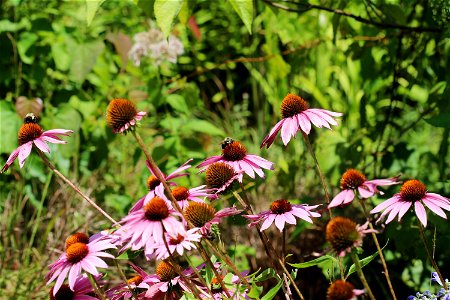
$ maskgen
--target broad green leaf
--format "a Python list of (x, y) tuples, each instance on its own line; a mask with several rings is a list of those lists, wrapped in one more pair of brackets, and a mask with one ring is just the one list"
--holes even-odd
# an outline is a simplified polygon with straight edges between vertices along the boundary
[(244, 23), (249, 33), (252, 33), (253, 10), (253, 0), (230, 0), (230, 2), (233, 8), (238, 14)]
[(184, 0), (173, 0), (169, 1), (165, 0), (156, 0), (154, 4), (154, 12), (158, 26), (159, 26), (166, 37), (168, 37), (170, 33), (173, 22), (175, 18), (178, 14), (183, 4)]
[(96, 13), (99, 8), (105, 1), (106, 0), (86, 0), (86, 20), (88, 27), (91, 24), (94, 18)]
[(189, 110), (189, 108), (184, 97), (180, 95), (176, 94), (169, 94), (166, 99), (169, 105), (174, 109), (182, 113), (187, 113)]
[(69, 69), (70, 65), (70, 56), (66, 49), (65, 45), (62, 43), (53, 43), (51, 46), (51, 50), (53, 59), (55, 63), (57, 69), (62, 71), (66, 71)]
[(181, 23), (186, 24), (188, 23), (190, 15), (189, 2), (190, 1), (183, 1), (183, 4), (180, 10), (178, 17), (181, 22)]
[(249, 298), (254, 299), (259, 299), (262, 291), (263, 289), (263, 287), (258, 286), (253, 282), (252, 281), (252, 286), (251, 290), (247, 294)]
[(220, 136), (222, 137), (226, 135), (224, 131), (220, 129), (211, 123), (207, 121), (203, 120), (191, 120), (186, 123), (183, 127), (184, 130), (190, 130), (194, 131), (208, 134), (214, 136)]
[(71, 79), (79, 83), (81, 83), (85, 80), (86, 76), (92, 69), (98, 57), (104, 48), (104, 44), (102, 40), (98, 40), (89, 43), (83, 44), (76, 44), (71, 50), (72, 61), (69, 74), (70, 74)]
[(441, 127), (450, 129), (450, 113), (442, 113), (444, 114), (437, 115), (437, 116), (426, 119), (425, 120), (426, 122), (435, 127)]
[(6, 20), (0, 20), (0, 33), (3, 32), (15, 32), (25, 28), (28, 30), (31, 24), (30, 21), (26, 18), (22, 18), (19, 23), (15, 23), (5, 19)]
[(337, 262), (336, 258), (333, 257), (329, 255), (325, 255), (313, 260), (307, 262), (301, 263), (297, 263), (291, 264), (293, 263), (287, 263), (290, 265), (296, 268), (307, 268), (313, 266), (315, 266), (319, 264), (330, 260), (333, 261), (333, 260)]
[(280, 280), (277, 285), (268, 291), (261, 299), (262, 300), (270, 300), (274, 298), (278, 291), (280, 289), (283, 282), (281, 279)]
[(24, 63), (28, 64), (32, 64), (34, 60), (34, 55), (30, 55), (30, 53), (27, 53), (29, 49), (33, 46), (38, 39), (38, 37), (35, 33), (29, 32), (25, 32), (20, 35), (20, 38), (17, 44), (18, 51), (21, 59)]
[(256, 282), (261, 282), (267, 280), (267, 279), (275, 277), (275, 273), (274, 269), (270, 268), (268, 268), (260, 273), (259, 275), (255, 277), (253, 281)]
[(0, 153), (4, 153), (9, 155), (18, 145), (17, 134), (22, 122), (19, 117), (11, 108), (11, 104), (5, 101), (0, 101), (0, 143), (1, 147)]

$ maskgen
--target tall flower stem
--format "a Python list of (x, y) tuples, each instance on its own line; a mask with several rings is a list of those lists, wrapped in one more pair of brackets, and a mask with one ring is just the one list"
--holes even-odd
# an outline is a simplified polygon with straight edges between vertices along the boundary
[[(384, 274), (389, 287), (390, 292), (393, 298), (391, 299), (396, 300), (397, 300), (392, 283), (390, 277), (387, 265), (385, 259), (385, 258), (376, 235), (375, 232), (371, 232), (371, 234), (377, 249), (377, 251), (381, 260), (384, 271)], [(360, 200), (359, 203), (361, 204), (363, 211), (365, 217), (368, 223), (369, 228), (374, 231), (374, 228), (367, 212), (365, 205), (364, 200)]]
[(343, 259), (342, 257), (338, 257), (338, 261), (339, 267), (340, 272), (341, 280), (345, 280), (344, 270), (343, 265)]
[(59, 177), (66, 183), (77, 193), (98, 211), (114, 224), (114, 226), (120, 226), (120, 224), (116, 221), (92, 200), (86, 195), (60, 172), (56, 168), (46, 157), (38, 148), (37, 151), (39, 155), (42, 159), (45, 164)]
[(427, 255), (431, 262), (433, 267), (437, 273), (440, 280), (443, 284), (444, 289), (448, 291), (448, 287), (445, 283), (444, 277), (443, 277), (437, 264), (434, 258), (429, 249), (423, 226), (419, 220), (418, 219), (418, 223), (420, 235), (425, 248), (427, 253)]
[[(268, 256), (273, 262), (274, 268), (281, 267), (282, 271), (289, 279), (296, 292), (301, 300), (304, 300), (304, 297), (289, 272), (285, 267), (284, 258), (280, 258), (270, 242), (270, 240), (265, 233), (260, 230), (260, 226), (259, 223), (256, 227), (259, 236), (265, 248), (266, 252)], [(254, 213), (252, 209), (247, 195), (244, 187), (241, 182), (241, 189), (243, 194), (242, 198), (237, 192), (233, 191), (233, 193), (236, 198), (242, 204), (245, 209), (247, 213), (253, 215)]]
[(139, 298), (137, 294), (136, 295), (136, 290), (133, 288), (131, 286), (122, 270), (119, 265), (118, 261), (115, 259), (114, 258), (114, 262), (121, 278), (125, 283), (127, 285), (128, 289), (132, 294), (132, 298), (136, 300), (139, 300)]
[[(320, 178), (322, 186), (324, 191), (327, 204), (329, 204), (331, 199), (328, 190), (325, 180), (325, 178), (320, 168), (318, 161), (311, 144), (307, 134), (302, 131), (301, 131), (306, 144), (309, 151), (314, 161), (317, 171), (318, 174)], [(332, 218), (332, 213), (330, 208), (328, 208), (327, 207), (330, 218)]]
[[(133, 129), (132, 133), (146, 157), (147, 161), (152, 169), (154, 170), (156, 178), (162, 183), (165, 190), (167, 196), (177, 211), (184, 216), (182, 210), (177, 201), (173, 195), (170, 188), (167, 183), (162, 173), (154, 161), (147, 149), (144, 142), (138, 133)], [(201, 243), (197, 243), (197, 248), (201, 255), (212, 268), (214, 271), (215, 269), (210, 259), (209, 256), (205, 255), (206, 253)], [(234, 265), (229, 257), (226, 257), (220, 253), (216, 251), (218, 257), (224, 260), (233, 270), (233, 271), (237, 270), (236, 266)], [(237, 271), (237, 276), (251, 288), (247, 280)], [(224, 290), (227, 289), (219, 277), (218, 280)], [(192, 228), (193, 226), (188, 222), (189, 227)], [(208, 246), (211, 246), (210, 242)], [(213, 251), (216, 249), (210, 249)]]
[(355, 267), (355, 269), (363, 285), (371, 300), (376, 300), (365, 277), (358, 257), (355, 249), (352, 249), (351, 253), (350, 251), (350, 255), (354, 263)]
[(107, 298), (98, 283), (95, 279), (93, 275), (89, 273), (87, 273), (89, 280), (90, 281), (92, 286), (94, 290), (96, 295), (102, 300), (107, 300)]

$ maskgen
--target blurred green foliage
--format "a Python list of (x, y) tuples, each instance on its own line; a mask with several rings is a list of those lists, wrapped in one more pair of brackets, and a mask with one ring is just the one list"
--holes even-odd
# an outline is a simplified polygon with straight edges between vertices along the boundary
[[(298, 199), (302, 202), (325, 203), (324, 196), (312, 161), (300, 137), (284, 148), (278, 138), (270, 150), (259, 150), (259, 145), (265, 135), (280, 118), (279, 105), (288, 91), (300, 94), (314, 106), (345, 113), (334, 131), (313, 129), (311, 139), (332, 193), (338, 193), (340, 175), (348, 168), (358, 168), (370, 178), (391, 177), (402, 173), (402, 179), (417, 178), (426, 184), (429, 190), (449, 197), (450, 73), (449, 5), (444, 1), (322, 1), (313, 8), (305, 1), (280, 2), (254, 1), (251, 9), (238, 1), (178, 1), (175, 8), (160, 7), (164, 1), (32, 1), (9, 0), (1, 2), (0, 39), (0, 151), (3, 163), (17, 146), (17, 133), (25, 109), (39, 110), (43, 129), (62, 128), (75, 130), (67, 145), (52, 148), (51, 158), (61, 171), (74, 180), (113, 215), (119, 219), (146, 192), (145, 181), (149, 174), (141, 152), (130, 136), (114, 136), (106, 126), (104, 115), (109, 101), (116, 97), (128, 98), (136, 102), (139, 109), (149, 112), (139, 129), (161, 169), (169, 173), (190, 157), (198, 161), (220, 152), (220, 143), (226, 135), (242, 141), (251, 152), (276, 162), (276, 170), (257, 182), (249, 194), (260, 210), (266, 210), (269, 202), (280, 198)], [(59, 188), (44, 184), (50, 180), (43, 164), (32, 154), (21, 171), (16, 162), (0, 182), (1, 197), (0, 210), (9, 221), (2, 221), (2, 260), (13, 257), (18, 246), (44, 250), (41, 244), (56, 225), (50, 222), (39, 240), (30, 243), (28, 221), (54, 221), (47, 197)], [(399, 296), (404, 298), (422, 285), (429, 276), (429, 263), (417, 268), (417, 257), (426, 262), (424, 251), (412, 243), (418, 236), (412, 217), (408, 216), (399, 224), (395, 222), (387, 227), (381, 243), (389, 242), (385, 250), (392, 254), (388, 262)], [(128, 56), (135, 34), (155, 27), (161, 24), (166, 34), (172, 31), (184, 44), (184, 53), (175, 64), (167, 62), (157, 65), (150, 59), (143, 59), (140, 66), (135, 66)], [(431, 228), (436, 230), (436, 258), (446, 271), (450, 268), (449, 229), (448, 222), (430, 214)], [(204, 183), (201, 175), (181, 179), (180, 184), (194, 186)], [(84, 222), (84, 214), (73, 214), (72, 230)], [(175, 25), (162, 22), (155, 14), (167, 13)], [(8, 235), (17, 230), (17, 224), (24, 224), (22, 236)], [(376, 284), (380, 273), (369, 271), (367, 276)], [(323, 290), (327, 281), (322, 279), (311, 291)], [(326, 11), (324, 7), (343, 10), (352, 16)], [(9, 203), (17, 203), (16, 214), (12, 219)], [(397, 192), (398, 187), (387, 189), (387, 196)], [(37, 279), (32, 286), (37, 290), (43, 287)], [(361, 257), (374, 253), (372, 246)], [(1, 280), (0, 289), (11, 287)], [(339, 214), (349, 214), (350, 208), (344, 208)], [(378, 197), (373, 204), (381, 202), (386, 197)], [(44, 100), (41, 108), (35, 97)], [(390, 295), (380, 286), (380, 294)], [(42, 216), (35, 214), (41, 209), (45, 210)], [(365, 22), (351, 16), (364, 17)], [(14, 296), (20, 297), (20, 287)]]

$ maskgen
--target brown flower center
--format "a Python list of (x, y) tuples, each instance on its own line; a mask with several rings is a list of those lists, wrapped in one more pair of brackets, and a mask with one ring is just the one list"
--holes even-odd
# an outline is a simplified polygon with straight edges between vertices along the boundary
[(344, 217), (334, 217), (328, 222), (326, 229), (326, 239), (337, 253), (344, 251), (353, 246), (356, 241), (361, 237), (356, 227), (356, 223), (349, 219)]
[(190, 194), (188, 189), (186, 187), (180, 186), (173, 189), (172, 190), (172, 194), (177, 201), (180, 201), (187, 200)]
[(113, 99), (108, 106), (106, 120), (109, 127), (110, 127), (115, 131), (119, 131), (121, 128), (134, 119), (137, 113), (136, 105), (132, 101), (125, 99), (117, 98), (119, 99)]
[(68, 247), (66, 250), (67, 259), (70, 263), (74, 264), (79, 262), (85, 258), (88, 254), (89, 253), (89, 249), (87, 245), (83, 243), (79, 242), (76, 242)]
[(200, 227), (204, 226), (207, 222), (213, 219), (216, 212), (216, 211), (211, 205), (204, 203), (194, 202), (190, 202), (186, 208), (185, 207), (184, 213), (186, 217), (186, 219), (196, 227)]
[(131, 284), (135, 284), (136, 286), (140, 284), (143, 280), (142, 276), (138, 275), (135, 276), (127, 280), (127, 283), (131, 285)]
[(212, 164), (207, 168), (206, 173), (206, 181), (208, 186), (212, 188), (220, 188), (226, 184), (235, 174), (235, 172), (233, 168), (227, 164), (222, 162), (217, 162)]
[(237, 161), (241, 160), (246, 156), (247, 152), (247, 150), (245, 146), (241, 143), (237, 141), (233, 141), (233, 142), (226, 144), (226, 145), (222, 150), (223, 156), (225, 160), (230, 161)]
[(407, 180), (402, 186), (400, 192), (401, 198), (405, 201), (413, 202), (418, 201), (425, 197), (427, 190), (426, 186), (424, 184), (417, 180)]
[(282, 200), (277, 200), (273, 202), (272, 203), (270, 206), (270, 210), (275, 214), (282, 214), (288, 212), (292, 210), (292, 208), (291, 204), (287, 200), (281, 199)]
[(169, 209), (165, 201), (161, 198), (157, 196), (153, 198), (144, 206), (145, 216), (148, 220), (155, 221), (159, 221), (164, 219), (168, 217), (169, 215)]
[(50, 300), (69, 300), (73, 299), (74, 293), (67, 284), (63, 284), (55, 295), (53, 295), (54, 286), (50, 291), (49, 296)]
[(366, 177), (360, 172), (354, 169), (349, 169), (343, 174), (341, 179), (340, 182), (340, 188), (343, 189), (356, 189), (360, 186), (366, 181)]
[(89, 238), (86, 234), (79, 232), (72, 235), (67, 238), (65, 243), (66, 245), (66, 249), (67, 249), (72, 245), (76, 243), (81, 243), (88, 244), (89, 242)]
[(177, 237), (176, 238), (172, 237), (170, 237), (169, 242), (170, 245), (177, 245), (183, 242), (184, 240), (184, 236), (178, 233)]
[(352, 284), (342, 280), (337, 280), (332, 284), (330, 285), (327, 291), (327, 300), (349, 300), (353, 298), (353, 290), (354, 288)]
[(147, 180), (147, 188), (150, 190), (154, 190), (161, 182), (156, 176), (152, 175), (150, 175)]
[(26, 143), (34, 140), (40, 137), (43, 132), (42, 128), (37, 124), (35, 123), (25, 123), (24, 125), (23, 123), (18, 133), (18, 137), (19, 145), (22, 145)]
[(167, 263), (168, 262), (163, 261), (157, 266), (156, 273), (160, 278), (161, 280), (162, 281), (166, 282), (176, 277), (177, 274), (176, 273), (172, 266)]
[(301, 113), (309, 108), (309, 106), (308, 102), (299, 96), (289, 93), (283, 100), (281, 104), (281, 113), (283, 118), (293, 117), (294, 116)]

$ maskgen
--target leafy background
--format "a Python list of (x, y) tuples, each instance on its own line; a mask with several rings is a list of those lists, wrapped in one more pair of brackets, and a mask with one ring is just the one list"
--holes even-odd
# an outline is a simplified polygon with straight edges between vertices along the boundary
[[(275, 162), (277, 168), (264, 179), (246, 183), (256, 210), (266, 210), (271, 202), (279, 198), (294, 199), (306, 203), (325, 203), (324, 195), (311, 158), (300, 138), (283, 147), (279, 140), (268, 150), (258, 149), (263, 137), (280, 118), (279, 105), (288, 92), (300, 94), (314, 106), (345, 113), (333, 131), (313, 129), (311, 139), (332, 194), (339, 192), (339, 177), (348, 168), (358, 168), (370, 178), (390, 177), (401, 174), (403, 180), (417, 178), (426, 184), (429, 190), (449, 196), (450, 73), (449, 4), (445, 1), (332, 1), (308, 2), (232, 1), (34, 1), (6, 0), (1, 3), (0, 38), (0, 76), (1, 154), (3, 162), (17, 146), (17, 133), (24, 115), (30, 111), (40, 114), (43, 129), (64, 128), (76, 131), (66, 145), (52, 148), (51, 159), (57, 167), (117, 219), (124, 216), (133, 203), (144, 194), (148, 172), (141, 152), (130, 136), (115, 136), (106, 128), (104, 114), (109, 101), (115, 97), (129, 98), (149, 114), (139, 129), (162, 171), (169, 172), (191, 157), (196, 164), (209, 155), (218, 155), (223, 137), (230, 136), (245, 143), (249, 151)], [(102, 218), (46, 169), (33, 153), (21, 170), (16, 162), (9, 173), (0, 175), (1, 202), (0, 261), (0, 297), (15, 299), (44, 298), (47, 292), (44, 277), (47, 265), (57, 257), (66, 236), (75, 231), (95, 232), (109, 226)], [(394, 222), (385, 228), (380, 238), (385, 250), (397, 295), (402, 298), (429, 286), (430, 265), (422, 247), (415, 244), (419, 237), (415, 220), (408, 215), (400, 223)], [(176, 64), (166, 63), (156, 67), (149, 58), (137, 67), (127, 58), (134, 34), (159, 26), (166, 35), (172, 33), (182, 40), (185, 51)], [(290, 232), (291, 262), (312, 260), (311, 253), (324, 251), (323, 230), (326, 219), (313, 226), (300, 225)], [(264, 254), (250, 243), (244, 225), (224, 229), (224, 240), (235, 245), (234, 256), (242, 261), (242, 267), (254, 269), (264, 264)], [(430, 214), (429, 237), (435, 239), (437, 259), (446, 277), (450, 266), (450, 235), (448, 222)], [(322, 299), (328, 283), (327, 265), (299, 271), (298, 282), (309, 299)], [(370, 283), (380, 298), (388, 297), (379, 263), (375, 261), (365, 268)], [(203, 183), (203, 177), (191, 169), (191, 176), (181, 179), (180, 184), (195, 186)], [(357, 205), (336, 211), (362, 222)], [(375, 252), (375, 246), (366, 238), (362, 258)], [(259, 259), (257, 266), (245, 258), (254, 255)], [(398, 186), (386, 190), (386, 196), (398, 192)], [(370, 205), (378, 204), (387, 197), (377, 197)], [(356, 275), (348, 279), (361, 288)], [(272, 234), (275, 244), (279, 239), (274, 230)], [(333, 10), (346, 11), (347, 16)]]

